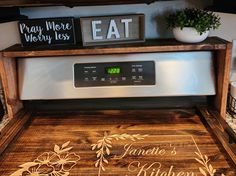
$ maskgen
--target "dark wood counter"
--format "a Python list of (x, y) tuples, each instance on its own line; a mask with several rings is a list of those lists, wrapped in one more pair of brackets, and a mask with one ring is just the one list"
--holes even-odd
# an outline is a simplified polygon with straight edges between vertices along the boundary
[(168, 173), (172, 173), (181, 175), (195, 175), (202, 176), (206, 175), (219, 176), (235, 176), (236, 172), (234, 163), (229, 158), (221, 144), (214, 137), (211, 130), (201, 121), (200, 117), (194, 110), (178, 109), (164, 110), (115, 110), (93, 111), (84, 111), (69, 113), (37, 113), (31, 117), (31, 120), (19, 136), (7, 149), (1, 157), (0, 164), (0, 175), (9, 176), (18, 176), (22, 173), (26, 175), (37, 172), (41, 174), (59, 173), (63, 176), (66, 174), (73, 176), (82, 175), (112, 175), (143, 176), (164, 175)]

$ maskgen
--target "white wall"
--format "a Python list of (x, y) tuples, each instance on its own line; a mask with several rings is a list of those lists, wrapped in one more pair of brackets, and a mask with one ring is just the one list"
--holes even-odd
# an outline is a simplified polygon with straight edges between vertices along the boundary
[(31, 18), (57, 17), (70, 16), (74, 17), (89, 16), (112, 15), (122, 14), (141, 13), (145, 13), (145, 30), (146, 30), (145, 34), (146, 38), (160, 38), (171, 37), (172, 35), (170, 31), (166, 29), (165, 19), (165, 15), (169, 12), (178, 9), (188, 7), (197, 7), (202, 8), (210, 4), (212, 0), (198, 0), (197, 2), (193, 0), (179, 0), (175, 1), (161, 1), (153, 3), (150, 5), (143, 4), (123, 5), (96, 6), (87, 6), (70, 8), (68, 7), (49, 7), (29, 8), (25, 8), (21, 9), (21, 13), (30, 17)]
[(18, 43), (20, 43), (20, 38), (18, 29), (17, 25), (17, 21), (12, 21), (14, 22), (10, 22), (0, 23), (0, 51), (5, 48), (15, 44)]
[(222, 13), (216, 12), (214, 12), (220, 16), (221, 26), (216, 30), (211, 32), (211, 35), (219, 36), (220, 37), (226, 39), (226, 40), (231, 41), (235, 39), (236, 39), (236, 30), (235, 32), (236, 26), (236, 14)]
[(221, 18), (221, 25), (218, 30), (212, 31), (211, 34), (212, 35), (218, 36), (227, 40), (231, 42), (233, 42), (232, 58), (231, 67), (231, 75), (230, 80), (232, 81), (236, 81), (236, 14), (222, 13), (217, 13)]

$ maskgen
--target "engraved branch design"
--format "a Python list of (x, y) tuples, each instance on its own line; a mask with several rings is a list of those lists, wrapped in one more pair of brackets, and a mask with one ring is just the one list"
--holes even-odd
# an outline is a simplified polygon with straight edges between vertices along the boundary
[(10, 175), (13, 176), (63, 176), (69, 176), (70, 172), (70, 170), (78, 163), (76, 162), (80, 160), (80, 156), (75, 153), (68, 152), (74, 147), (68, 147), (70, 142), (69, 140), (68, 142), (64, 143), (61, 147), (57, 145), (54, 146), (54, 151), (52, 152), (45, 152), (39, 156), (32, 162), (28, 162), (19, 166), (21, 168), (12, 174)]
[[(212, 165), (208, 162), (210, 162), (210, 160), (207, 155), (204, 155), (204, 156), (200, 153), (202, 152), (195, 152), (195, 154), (200, 158), (196, 158), (194, 159), (204, 167), (202, 168), (203, 167), (199, 167), (199, 169), (200, 173), (204, 176), (209, 176), (207, 175), (214, 176), (215, 176), (216, 170), (217, 169), (214, 169)], [(225, 176), (222, 172), (221, 176)]]
[(202, 168), (203, 167), (199, 167), (199, 171), (200, 171), (202, 175), (207, 176), (207, 172), (210, 176), (214, 176), (214, 175), (216, 171), (216, 168), (215, 170), (211, 164), (209, 164), (209, 162), (210, 160), (207, 155), (204, 155), (204, 156), (200, 153), (199, 152), (195, 152), (195, 154), (200, 158), (196, 158), (194, 159), (204, 167)]
[[(199, 157), (194, 159), (204, 167), (199, 167), (199, 169), (200, 173), (204, 176), (209, 176), (207, 175), (214, 176), (215, 176), (216, 170), (217, 169), (214, 169), (212, 165), (208, 162), (210, 162), (210, 160), (207, 155), (204, 155), (203, 157), (203, 155), (198, 147), (196, 142), (194, 138), (193, 139), (193, 135), (192, 138), (194, 142), (198, 152), (195, 152), (195, 154)], [(225, 176), (222, 172), (221, 176)]]
[(101, 140), (100, 138), (96, 144), (92, 144), (91, 146), (93, 151), (94, 150), (97, 149), (96, 153), (97, 155), (97, 159), (95, 163), (95, 167), (99, 168), (98, 175), (99, 176), (101, 175), (101, 171), (105, 171), (105, 168), (104, 163), (108, 164), (108, 160), (104, 157), (107, 155), (108, 157), (111, 153), (112, 144), (112, 140), (114, 139), (118, 141), (119, 140), (130, 140), (132, 141), (141, 140), (148, 136), (149, 135), (145, 135), (135, 134), (131, 135), (126, 133), (122, 134), (118, 134), (108, 135), (106, 132), (104, 136)]

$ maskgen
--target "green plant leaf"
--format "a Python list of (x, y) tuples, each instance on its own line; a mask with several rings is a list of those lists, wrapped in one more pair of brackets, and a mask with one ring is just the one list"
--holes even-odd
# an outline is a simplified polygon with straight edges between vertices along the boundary
[(192, 27), (194, 28), (201, 34), (211, 29), (217, 29), (220, 25), (220, 17), (216, 14), (212, 12), (200, 9), (192, 8), (186, 8), (172, 13), (167, 16), (166, 19), (168, 28), (172, 28), (179, 27), (182, 29), (184, 27)]

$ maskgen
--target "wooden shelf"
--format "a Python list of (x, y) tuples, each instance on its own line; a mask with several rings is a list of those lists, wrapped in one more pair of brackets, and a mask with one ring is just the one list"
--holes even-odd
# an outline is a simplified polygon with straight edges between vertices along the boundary
[(118, 54), (137, 53), (160, 52), (188, 51), (207, 50), (225, 50), (228, 42), (221, 39), (217, 37), (211, 37), (203, 42), (195, 44), (188, 44), (179, 42), (174, 39), (156, 39), (148, 40), (143, 43), (127, 44), (107, 46), (83, 47), (78, 45), (68, 46), (58, 46), (44, 47), (40, 46), (36, 47), (23, 47), (19, 44), (17, 44), (4, 50), (2, 55), (9, 58), (16, 57), (33, 57), (56, 56), (63, 56), (68, 55), (66, 56), (81, 55), (88, 55), (111, 54)]

